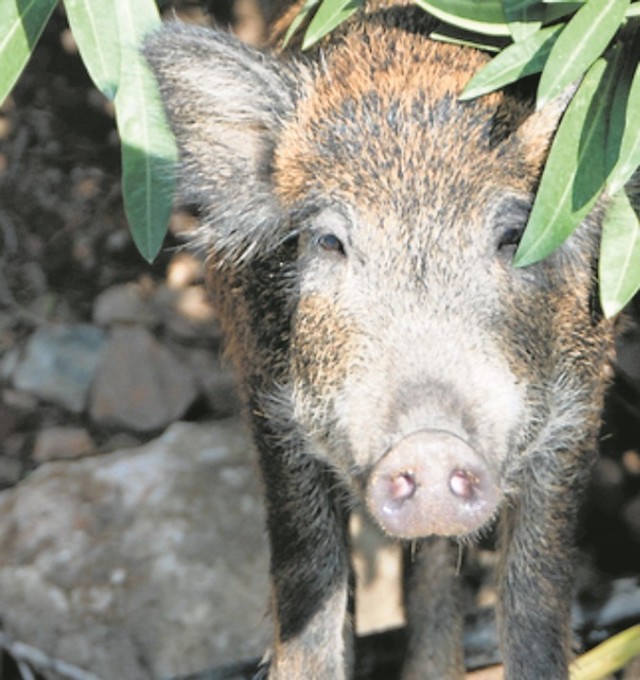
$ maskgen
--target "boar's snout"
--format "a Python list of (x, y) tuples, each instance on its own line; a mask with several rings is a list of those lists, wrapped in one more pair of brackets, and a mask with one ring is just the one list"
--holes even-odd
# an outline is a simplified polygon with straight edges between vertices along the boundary
[(499, 499), (498, 485), (494, 474), (475, 450), (459, 436), (442, 430), (421, 430), (403, 438), (380, 459), (371, 473), (366, 490), (367, 505), (373, 516), (387, 533), (397, 537), (410, 539), (432, 535), (459, 536), (469, 534), (481, 528), (495, 515)]

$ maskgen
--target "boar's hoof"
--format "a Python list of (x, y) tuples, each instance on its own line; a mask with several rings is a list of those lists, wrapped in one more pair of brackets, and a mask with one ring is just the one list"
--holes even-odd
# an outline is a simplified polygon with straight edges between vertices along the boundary
[(416, 538), (432, 535), (459, 536), (471, 533), (480, 528), (494, 516), (499, 498), (498, 488), (494, 474), (475, 450), (459, 437), (449, 432), (437, 430), (422, 430), (405, 437), (386, 453), (374, 467), (367, 486), (367, 505), (373, 516), (387, 533), (400, 538)]

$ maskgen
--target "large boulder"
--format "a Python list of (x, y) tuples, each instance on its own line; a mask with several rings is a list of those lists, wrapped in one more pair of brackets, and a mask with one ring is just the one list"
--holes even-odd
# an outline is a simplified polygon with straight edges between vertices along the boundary
[(268, 641), (268, 562), (260, 490), (247, 436), (238, 420), (232, 419), (208, 425), (176, 423), (158, 439), (142, 447), (78, 460), (44, 464), (15, 488), (0, 493), (0, 615), (5, 630), (14, 638), (105, 679), (133, 680), (186, 674), (242, 658), (259, 655)]

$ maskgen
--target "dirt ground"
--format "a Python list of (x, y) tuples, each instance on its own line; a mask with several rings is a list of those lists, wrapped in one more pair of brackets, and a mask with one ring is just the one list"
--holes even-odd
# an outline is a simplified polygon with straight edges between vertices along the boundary
[[(116, 283), (162, 279), (175, 248), (182, 244), (183, 221), (177, 213), (164, 248), (154, 265), (149, 265), (139, 256), (131, 240), (124, 215), (119, 178), (119, 146), (111, 106), (92, 85), (79, 58), (61, 10), (53, 16), (27, 68), (9, 99), (0, 109), (0, 358), (46, 322), (90, 322), (95, 296)], [(621, 365), (616, 367), (602, 435), (602, 452), (584, 515), (580, 539), (588, 567), (587, 581), (640, 575), (640, 329), (640, 300), (636, 299), (622, 342)], [(0, 404), (0, 460), (19, 467), (14, 482), (36, 466), (32, 456), (34, 436), (47, 425), (83, 424), (99, 445), (115, 434), (90, 422), (85, 414), (75, 415), (43, 401), (28, 409), (6, 397), (8, 385), (0, 382), (4, 396)], [(261, 29), (243, 5), (236, 12), (248, 35), (258, 35)], [(229, 6), (212, 2), (220, 19), (227, 24), (233, 17)], [(207, 419), (206, 409), (196, 408), (186, 415), (192, 419)], [(183, 10), (202, 17), (196, 3), (182, 2)]]

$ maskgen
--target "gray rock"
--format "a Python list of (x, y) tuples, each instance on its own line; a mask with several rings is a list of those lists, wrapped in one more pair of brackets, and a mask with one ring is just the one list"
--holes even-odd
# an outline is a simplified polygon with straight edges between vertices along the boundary
[(93, 385), (90, 402), (90, 416), (99, 424), (123, 426), (138, 431), (148, 431), (161, 428), (181, 417), (198, 395), (198, 387), (190, 370), (148, 331), (141, 327), (116, 327), (112, 329)]
[[(23, 465), (18, 457), (7, 454), (3, 451), (0, 455), (0, 488), (5, 488), (15, 485), (19, 480), (23, 473)], [(7, 437), (0, 449), (7, 449), (16, 448), (22, 446), (24, 442), (24, 435), (14, 435)]]
[(33, 458), (40, 463), (52, 460), (76, 458), (94, 451), (96, 446), (86, 429), (79, 427), (54, 426), (42, 429), (36, 435), (33, 451)]
[(73, 412), (78, 413), (84, 410), (90, 386), (100, 360), (105, 338), (103, 331), (90, 325), (80, 324), (76, 325), (54, 325), (41, 327), (30, 337), (27, 343), (24, 356), (13, 372), (13, 382), (15, 387), (62, 406)]
[(110, 326), (116, 323), (128, 323), (139, 324), (151, 327), (159, 323), (159, 317), (152, 303), (151, 296), (152, 290), (147, 290), (141, 284), (129, 283), (112, 286), (99, 295), (94, 302), (93, 313), (93, 318), (96, 324), (103, 326)]
[(203, 285), (195, 285), (179, 288), (175, 288), (162, 285), (157, 287), (154, 299), (158, 311), (167, 330), (176, 337), (188, 340), (203, 339), (210, 342), (219, 342), (221, 337), (221, 331), (215, 310)]
[(235, 419), (209, 425), (175, 424), (160, 438), (140, 448), (73, 461), (49, 463), (40, 467), (18, 486), (0, 494), (0, 609), (4, 629), (14, 638), (105, 679), (138, 680), (187, 674), (261, 653), (270, 635), (267, 621), (268, 563), (259, 486), (244, 429)]
[(20, 362), (20, 351), (17, 346), (13, 346), (0, 356), (0, 380), (6, 381), (10, 381)]
[(8, 388), (4, 388), (2, 391), (2, 404), (8, 407), (19, 411), (28, 412), (35, 412), (40, 406), (37, 396), (19, 390)]
[(211, 350), (197, 347), (189, 348), (175, 344), (172, 349), (185, 365), (190, 368), (200, 390), (205, 396), (215, 418), (222, 418), (237, 414), (241, 411), (241, 404), (235, 376), (229, 363), (221, 360), (219, 350)]

